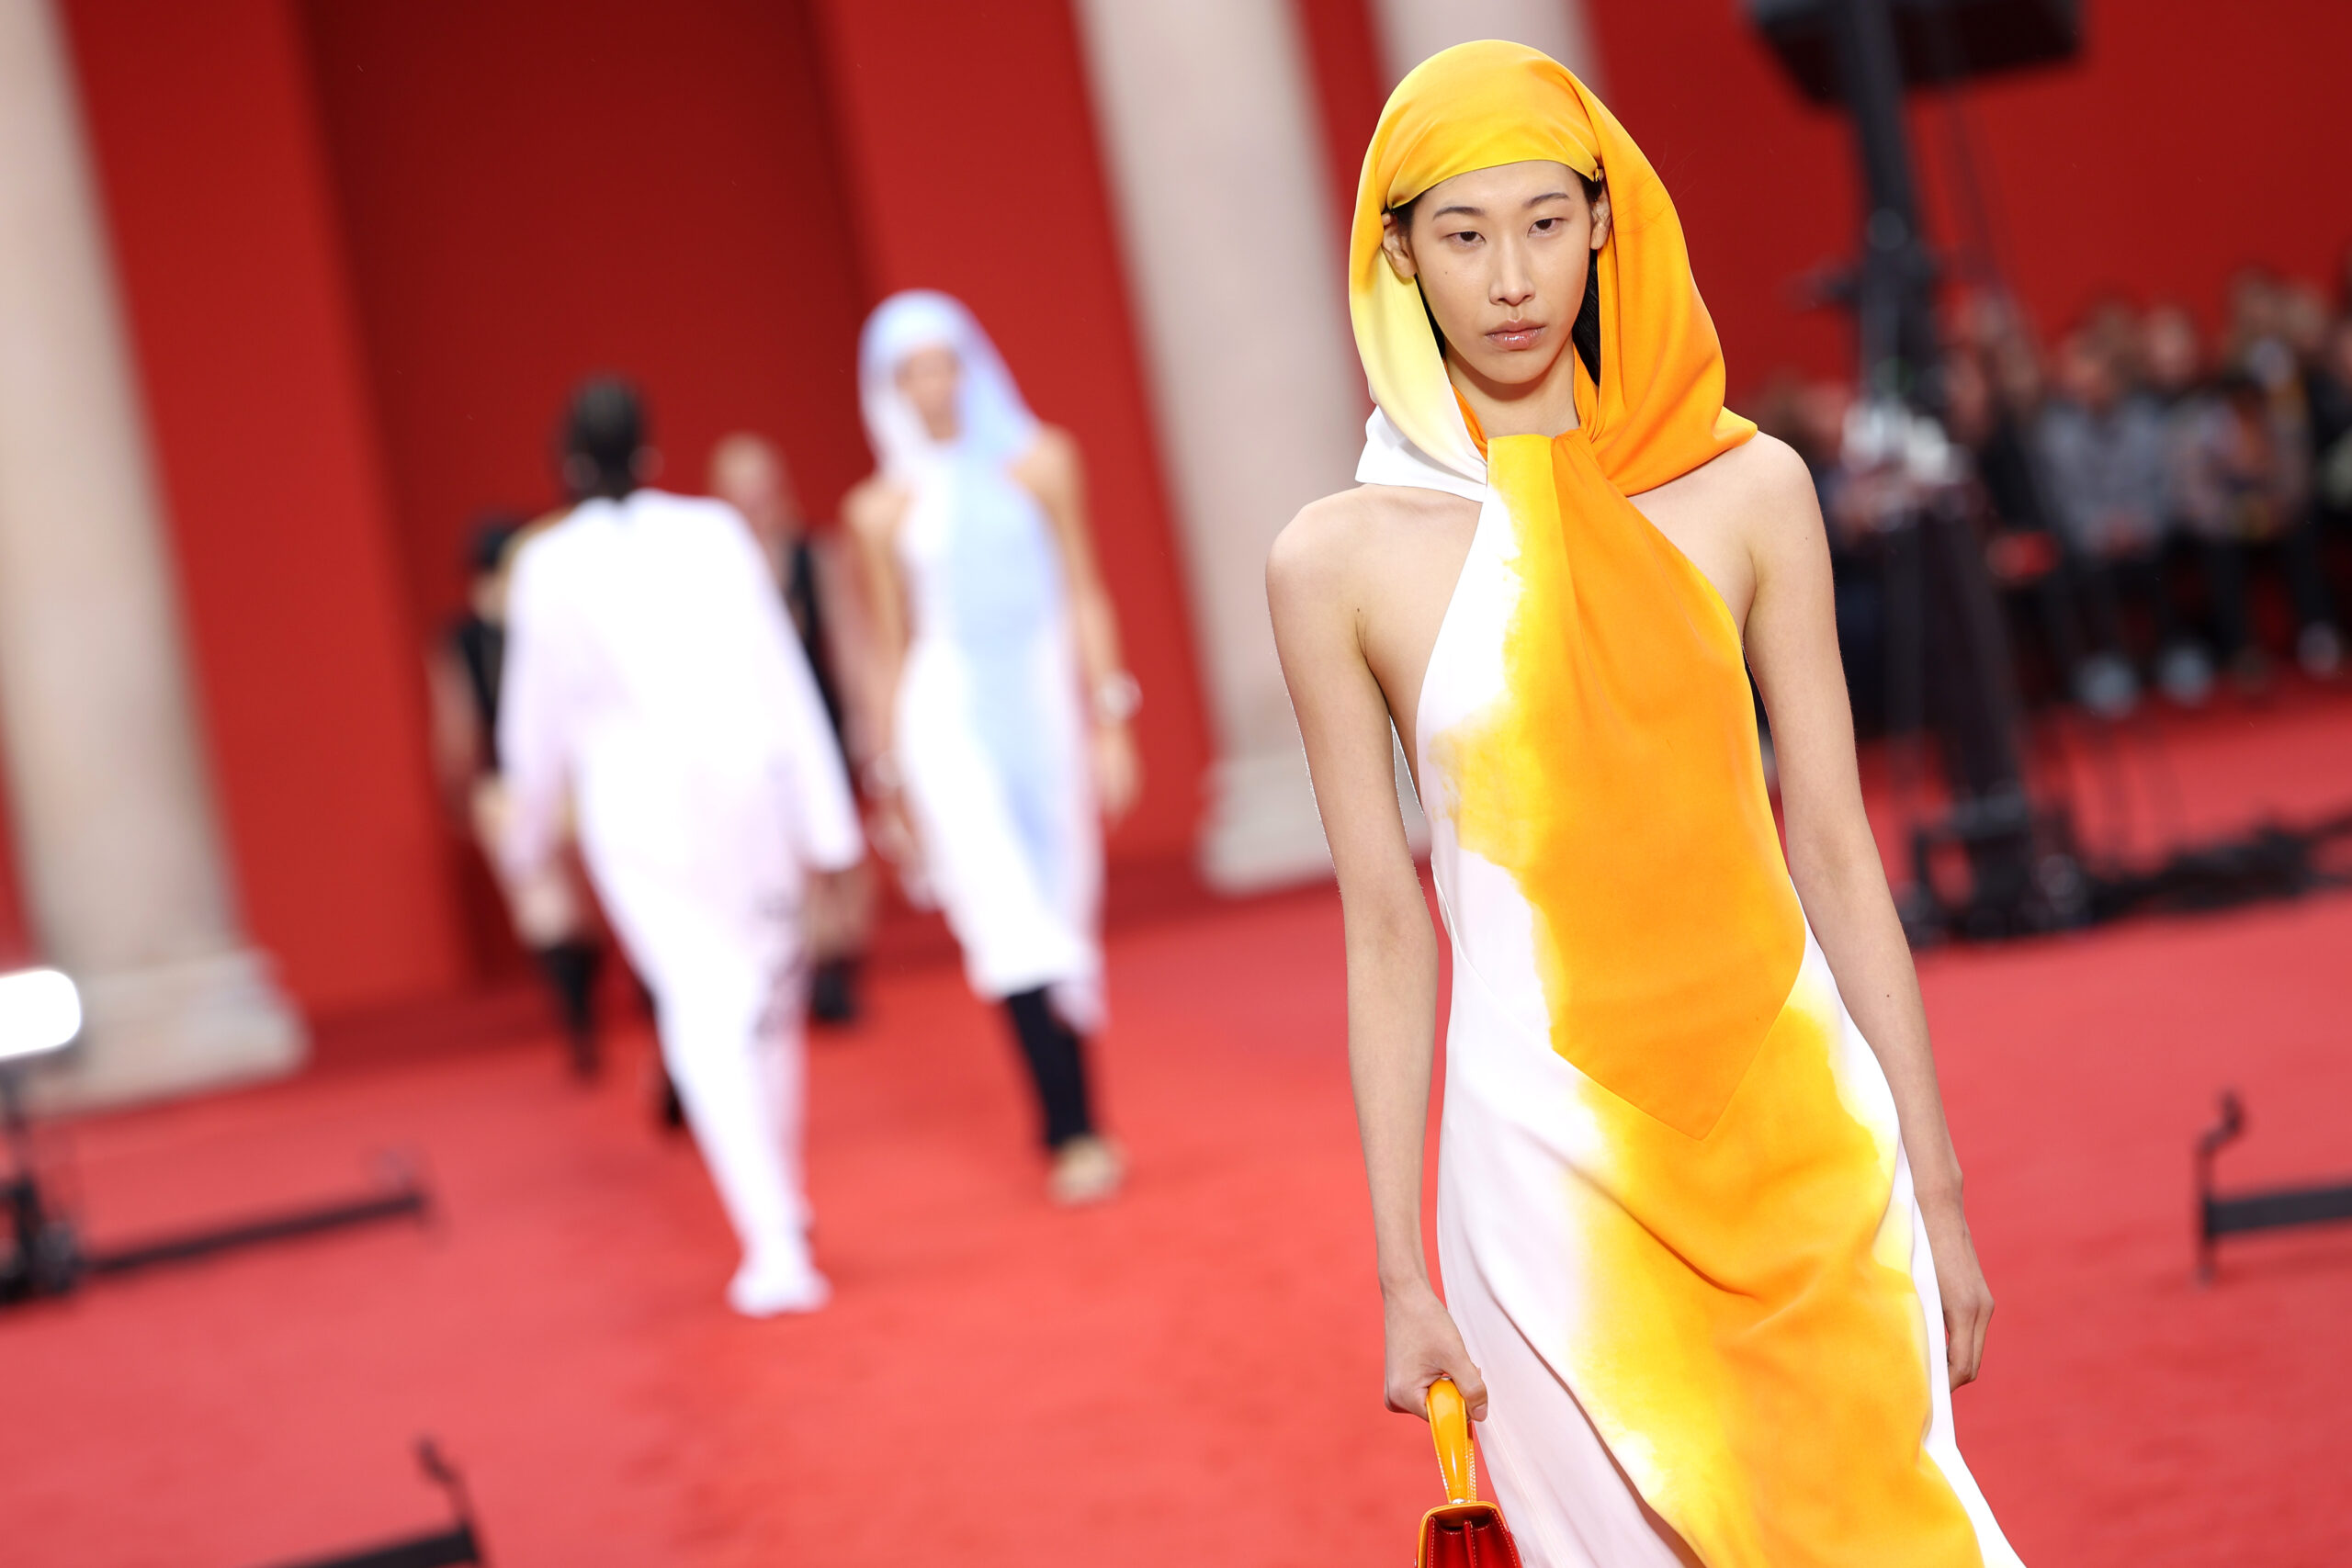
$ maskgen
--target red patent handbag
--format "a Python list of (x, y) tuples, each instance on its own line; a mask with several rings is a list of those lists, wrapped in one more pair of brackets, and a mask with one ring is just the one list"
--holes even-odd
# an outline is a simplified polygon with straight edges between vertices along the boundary
[(1521, 1568), (1520, 1556), (1498, 1506), (1477, 1498), (1476, 1461), (1464, 1399), (1451, 1380), (1441, 1378), (1432, 1383), (1426, 1395), (1428, 1418), (1449, 1501), (1428, 1511), (1421, 1523), (1417, 1559), (1418, 1568)]

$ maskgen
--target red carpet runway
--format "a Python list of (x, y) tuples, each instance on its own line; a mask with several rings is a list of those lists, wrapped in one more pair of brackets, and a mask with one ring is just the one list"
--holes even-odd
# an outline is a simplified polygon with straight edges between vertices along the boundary
[[(445, 1516), (407, 1458), (411, 1438), (430, 1431), (469, 1476), (492, 1560), (503, 1565), (873, 1564), (1396, 1565), (1435, 1483), (1421, 1427), (1377, 1408), (1378, 1319), (1343, 1059), (1337, 906), (1320, 890), (1160, 922), (1114, 939), (1106, 1098), (1136, 1163), (1132, 1194), (1113, 1208), (1069, 1215), (1046, 1207), (1000, 1027), (943, 967), (886, 976), (868, 1028), (815, 1043), (812, 1161), (820, 1252), (839, 1301), (816, 1319), (748, 1324), (721, 1307), (730, 1245), (692, 1149), (652, 1134), (644, 1112), (641, 1032), (598, 1089), (573, 1089), (542, 1039), (330, 1063), (288, 1085), (85, 1123), (62, 1139), (96, 1240), (355, 1186), (369, 1150), (413, 1150), (431, 1169), (442, 1217), (151, 1273), (0, 1319), (0, 1560), (25, 1566), (248, 1568), (432, 1526)], [(2254, 1128), (2222, 1168), (2233, 1182), (2352, 1174), (2352, 896), (2217, 917), (2140, 922), (2075, 939), (1928, 958), (1923, 970), (1980, 1243), (1999, 1302), (1985, 1382), (1958, 1398), (1962, 1443), (2018, 1545), (2037, 1568), (2350, 1562), (2352, 1228), (2243, 1242), (2211, 1290), (2191, 1281), (2189, 1145), (2224, 1084), (2245, 1092)], [(2200, 717), (2175, 736), (2180, 812), (2195, 827), (2352, 798), (2352, 716), (2334, 702), (2245, 721)]]

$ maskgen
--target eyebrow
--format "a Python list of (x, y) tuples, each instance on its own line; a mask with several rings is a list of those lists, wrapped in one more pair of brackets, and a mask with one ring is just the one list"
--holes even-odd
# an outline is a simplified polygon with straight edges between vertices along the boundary
[[(1433, 219), (1452, 214), (1461, 214), (1473, 217), (1484, 217), (1487, 215), (1483, 208), (1466, 204), (1452, 204), (1436, 209), (1431, 215)], [(1555, 199), (1568, 199), (1569, 193), (1565, 190), (1555, 190), (1532, 197), (1522, 204), (1524, 208), (1531, 208)]]

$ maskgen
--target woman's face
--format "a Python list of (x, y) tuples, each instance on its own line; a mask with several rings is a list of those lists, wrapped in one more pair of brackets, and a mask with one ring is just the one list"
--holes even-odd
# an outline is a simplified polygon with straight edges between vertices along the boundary
[(962, 367), (954, 348), (936, 344), (912, 353), (900, 364), (896, 381), (935, 440), (953, 440), (959, 433), (957, 399)]
[(1943, 386), (1946, 401), (1946, 421), (1952, 437), (1971, 447), (1982, 446), (1989, 437), (1995, 423), (1991, 384), (1977, 354), (1962, 347), (1949, 354), (1945, 358)]
[(2149, 378), (2161, 391), (2178, 392), (2193, 385), (2199, 375), (2201, 353), (2195, 323), (2184, 311), (2173, 307), (2160, 307), (2147, 314), (2141, 332), (2141, 356)]
[(1400, 276), (1417, 278), (1451, 354), (1476, 376), (1499, 387), (1522, 387), (1542, 379), (1559, 364), (1582, 302), (1591, 257), (1608, 236), (1607, 193), (1589, 201), (1581, 177), (1559, 162), (1522, 162), (1459, 175), (1432, 186), (1414, 203), (1408, 233), (1388, 218), (1383, 243)]

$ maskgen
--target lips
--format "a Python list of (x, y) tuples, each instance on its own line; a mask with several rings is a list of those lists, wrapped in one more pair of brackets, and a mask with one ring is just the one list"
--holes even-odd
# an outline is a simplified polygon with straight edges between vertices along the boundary
[(1545, 330), (1544, 323), (1513, 321), (1485, 333), (1486, 339), (1498, 349), (1507, 352), (1520, 352), (1534, 347), (1541, 340)]

